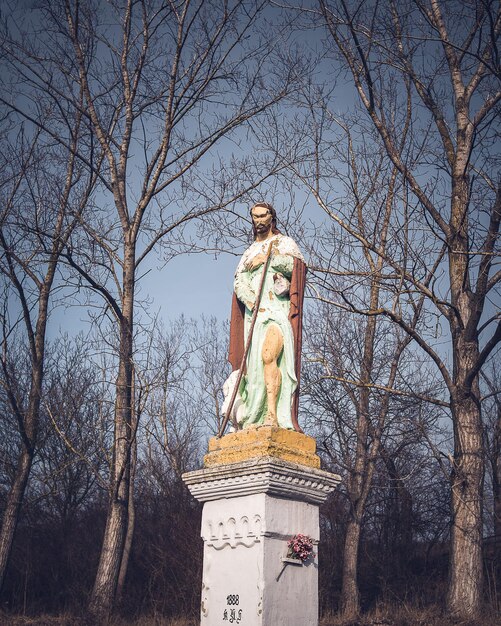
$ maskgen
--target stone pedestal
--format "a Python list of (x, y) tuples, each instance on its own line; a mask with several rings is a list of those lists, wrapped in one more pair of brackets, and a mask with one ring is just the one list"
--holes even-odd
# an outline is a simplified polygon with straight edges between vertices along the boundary
[[(201, 626), (225, 626), (230, 623), (245, 626), (315, 626), (318, 622), (318, 572), (319, 506), (339, 483), (339, 477), (319, 469), (313, 439), (301, 434), (270, 427), (261, 427), (212, 440), (205, 461), (206, 469), (185, 474), (183, 478), (194, 497), (204, 503), (201, 534), (204, 541), (204, 554), (201, 617)], [(304, 563), (285, 561), (288, 541), (298, 532), (313, 538), (315, 556)], [(303, 464), (290, 459), (299, 457)]]

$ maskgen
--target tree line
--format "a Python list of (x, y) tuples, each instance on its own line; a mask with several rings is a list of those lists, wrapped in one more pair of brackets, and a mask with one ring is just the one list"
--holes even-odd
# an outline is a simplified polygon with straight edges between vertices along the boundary
[[(277, 3), (265, 1), (80, 2), (44, 0), (31, 7), (4, 6), (1, 25), (3, 91), (0, 98), (2, 332), (1, 369), (2, 430), (0, 572), (3, 596), (14, 611), (85, 609), (99, 621), (119, 607), (132, 613), (157, 610), (166, 615), (196, 612), (200, 567), (197, 508), (180, 484), (180, 473), (199, 464), (207, 436), (218, 430), (225, 365), (225, 331), (215, 320), (179, 321), (166, 329), (151, 315), (138, 290), (145, 266), (186, 253), (230, 250), (244, 242), (248, 224), (234, 208), (260, 195), (285, 206), (282, 228), (297, 239), (309, 259), (308, 313), (304, 341), (301, 412), (308, 431), (316, 436), (325, 465), (342, 474), (344, 484), (323, 513), (322, 607), (352, 619), (375, 600), (395, 594), (430, 597), (430, 576), (450, 615), (476, 619), (487, 602), (498, 609), (501, 457), (499, 378), (499, 232), (501, 205), (499, 138), (500, 68), (498, 49), (501, 14), (497, 2), (386, 1)], [(88, 335), (47, 340), (52, 316), (56, 306), (89, 311)]]

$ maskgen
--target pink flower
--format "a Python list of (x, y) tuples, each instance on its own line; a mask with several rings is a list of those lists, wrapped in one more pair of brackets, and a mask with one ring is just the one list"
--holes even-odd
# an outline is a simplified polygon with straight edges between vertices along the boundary
[(307, 560), (310, 556), (314, 556), (313, 549), (313, 540), (304, 534), (298, 533), (292, 539), (288, 541), (288, 550), (287, 557), (297, 559), (303, 562)]

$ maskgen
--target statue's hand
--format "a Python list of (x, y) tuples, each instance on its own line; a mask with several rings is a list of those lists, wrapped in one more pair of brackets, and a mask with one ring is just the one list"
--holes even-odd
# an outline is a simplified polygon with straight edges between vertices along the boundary
[(261, 253), (252, 258), (246, 265), (246, 270), (251, 271), (257, 268), (261, 265), (266, 262), (266, 255), (265, 255)]
[(253, 301), (246, 301), (245, 304), (246, 307), (252, 312), (254, 308), (255, 304), (255, 302)]

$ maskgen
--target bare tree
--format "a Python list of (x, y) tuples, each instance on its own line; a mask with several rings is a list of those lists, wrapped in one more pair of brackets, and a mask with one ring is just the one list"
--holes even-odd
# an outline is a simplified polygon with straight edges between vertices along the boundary
[(406, 349), (409, 343), (408, 335), (392, 332), (392, 327), (371, 316), (366, 323), (353, 319), (344, 322), (324, 305), (315, 312), (315, 334), (308, 328), (306, 346), (307, 364), (304, 379), (304, 390), (312, 417), (310, 424), (318, 434), (320, 446), (333, 468), (345, 477), (344, 486), (348, 507), (343, 553), (342, 570), (341, 608), (345, 619), (353, 619), (360, 611), (360, 595), (358, 583), (359, 551), (364, 520), (366, 519), (375, 477), (381, 472), (381, 457), (388, 469), (391, 484), (395, 484), (398, 500), (404, 502), (405, 489), (396, 469), (395, 461), (389, 453), (390, 446), (400, 451), (416, 443), (416, 427), (404, 429), (402, 423), (412, 423), (402, 406), (407, 402), (415, 413), (419, 402), (418, 395), (426, 396), (428, 392), (416, 372), (406, 365)]
[[(479, 372), (501, 338), (501, 320), (489, 303), (498, 295), (501, 275), (495, 263), (499, 252), (499, 226), (501, 219), (501, 190), (499, 184), (499, 155), (494, 148), (499, 132), (500, 68), (497, 54), (501, 19), (498, 2), (392, 2), (365, 2), (354, 7), (344, 1), (320, 0), (318, 16), (309, 11), (315, 25), (325, 27), (330, 47), (325, 51), (335, 56), (337, 65), (349, 73), (360, 108), (350, 117), (360, 136), (375, 130), (378, 145), (384, 148), (387, 172), (396, 168), (404, 194), (400, 209), (394, 213), (389, 249), (378, 248), (358, 225), (346, 220), (333, 192), (328, 190), (329, 149), (324, 140), (329, 120), (336, 118), (330, 105), (331, 91), (326, 87), (318, 99), (319, 120), (310, 136), (315, 144), (308, 162), (294, 172), (352, 241), (382, 258), (389, 269), (382, 278), (388, 290), (398, 294), (398, 298), (373, 308), (352, 298), (347, 306), (365, 315), (384, 315), (411, 336), (436, 365), (447, 388), (454, 432), (454, 448), (450, 478), (452, 515), (449, 588), (447, 603), (450, 612), (466, 618), (478, 615), (482, 604), (482, 502), (484, 471), (479, 383)], [(448, 332), (449, 355), (437, 345), (437, 334)], [(417, 329), (412, 324), (418, 307), (423, 306), (423, 322)]]
[[(2, 314), (2, 345), (1, 363), (4, 387), (12, 413), (16, 418), (19, 440), (15, 474), (6, 500), (0, 535), (0, 587), (4, 580), (15, 531), (36, 448), (44, 372), (45, 345), (50, 303), (63, 250), (80, 218), (94, 187), (95, 174), (84, 172), (75, 155), (84, 133), (81, 113), (66, 118), (67, 150), (46, 142), (38, 130), (27, 129), (12, 120), (11, 132), (6, 134), (1, 144), (2, 174), (2, 211), (0, 217), (0, 271), (6, 283), (5, 294), (6, 299)], [(14, 356), (10, 351), (11, 343), (15, 336), (19, 339), (17, 328), (23, 328), (24, 340), (30, 359), (30, 371), (26, 394), (19, 393)], [(49, 110), (40, 113), (39, 122), (47, 123), (53, 113)]]
[[(274, 72), (269, 55), (279, 44), (263, 40), (255, 28), (267, 3), (243, 0), (227, 3), (201, 1), (112, 3), (98, 7), (74, 0), (43, 3), (40, 19), (46, 36), (36, 39), (40, 54), (33, 49), (32, 34), (7, 39), (4, 48), (17, 75), (23, 76), (23, 93), (46, 94), (53, 101), (61, 100), (82, 114), (106, 163), (100, 181), (104, 199), (98, 211), (84, 222), (85, 234), (75, 238), (66, 246), (66, 261), (84, 283), (105, 299), (106, 312), (114, 319), (118, 343), (113, 461), (110, 482), (110, 503), (101, 557), (89, 608), (97, 615), (109, 613), (113, 606), (126, 534), (130, 488), (130, 458), (134, 438), (132, 398), (134, 371), (134, 315), (138, 275), (152, 251), (170, 241), (165, 258), (192, 247), (183, 243), (182, 232), (187, 224), (231, 202), (270, 173), (261, 171), (257, 179), (240, 184), (236, 179), (228, 183), (218, 170), (214, 148), (238, 128), (279, 100), (288, 88), (289, 77)], [(33, 113), (15, 98), (2, 97), (2, 102), (28, 119)], [(207, 176), (213, 177), (210, 205), (207, 201)], [(42, 130), (59, 142), (59, 136), (46, 124)], [(96, 166), (83, 155), (81, 161), (93, 171)], [(75, 91), (84, 93), (82, 103), (73, 96)]]
[[(412, 210), (405, 202), (405, 187), (396, 167), (387, 168), (386, 155), (370, 127), (361, 137), (353, 118), (332, 113), (323, 91), (305, 79), (302, 94), (306, 115), (294, 130), (297, 143), (303, 145), (303, 154), (291, 159), (289, 167), (297, 184), (303, 184), (316, 200), (327, 217), (327, 221), (304, 230), (303, 245), (309, 253), (310, 289), (315, 299), (324, 305), (315, 309), (315, 321), (307, 334), (309, 360), (318, 366), (308, 371), (308, 398), (314, 408), (318, 403), (317, 394), (322, 394), (328, 415), (336, 415), (336, 424), (331, 426), (339, 439), (349, 510), (343, 555), (341, 605), (345, 618), (353, 618), (361, 611), (357, 577), (361, 531), (376, 466), (380, 462), (381, 442), (389, 425), (387, 420), (391, 405), (400, 397), (417, 399), (417, 386), (408, 385), (399, 373), (404, 368), (405, 356), (411, 337), (377, 314), (383, 307), (398, 310), (401, 290), (406, 288), (405, 283), (389, 283), (394, 272), (386, 258), (392, 254), (395, 234), (403, 238), (407, 236), (408, 223), (395, 224), (401, 214)], [(414, 301), (409, 327), (416, 330), (422, 322), (424, 297), (420, 294)], [(339, 396), (334, 387), (319, 388), (320, 381), (335, 380), (344, 391), (348, 402), (340, 409)], [(410, 127), (410, 107), (406, 107), (398, 149), (403, 150)], [(423, 278), (423, 283), (428, 286), (435, 276), (432, 269)], [(424, 384), (419, 386), (424, 398), (430, 399)], [(369, 314), (359, 317), (360, 310), (366, 306)], [(278, 133), (291, 131), (277, 125)], [(432, 397), (431, 401), (446, 403)]]
[(177, 479), (194, 464), (198, 455), (201, 424), (201, 414), (196, 400), (201, 381), (196, 374), (198, 362), (194, 337), (196, 326), (194, 320), (188, 321), (182, 316), (167, 328), (161, 323), (152, 332), (150, 358), (137, 368), (138, 378), (138, 400), (141, 404), (141, 412), (144, 416), (142, 427), (140, 431), (145, 457), (159, 484), (164, 476), (163, 471)]
[(81, 333), (71, 340), (66, 334), (49, 344), (46, 359), (46, 373), (43, 394), (37, 463), (33, 473), (32, 493), (38, 488), (38, 498), (45, 501), (45, 507), (63, 528), (77, 518), (82, 509), (96, 498), (96, 492), (107, 488), (103, 477), (106, 461), (105, 452), (108, 435), (103, 428), (103, 387), (99, 369), (92, 357), (92, 349), (88, 338)]

